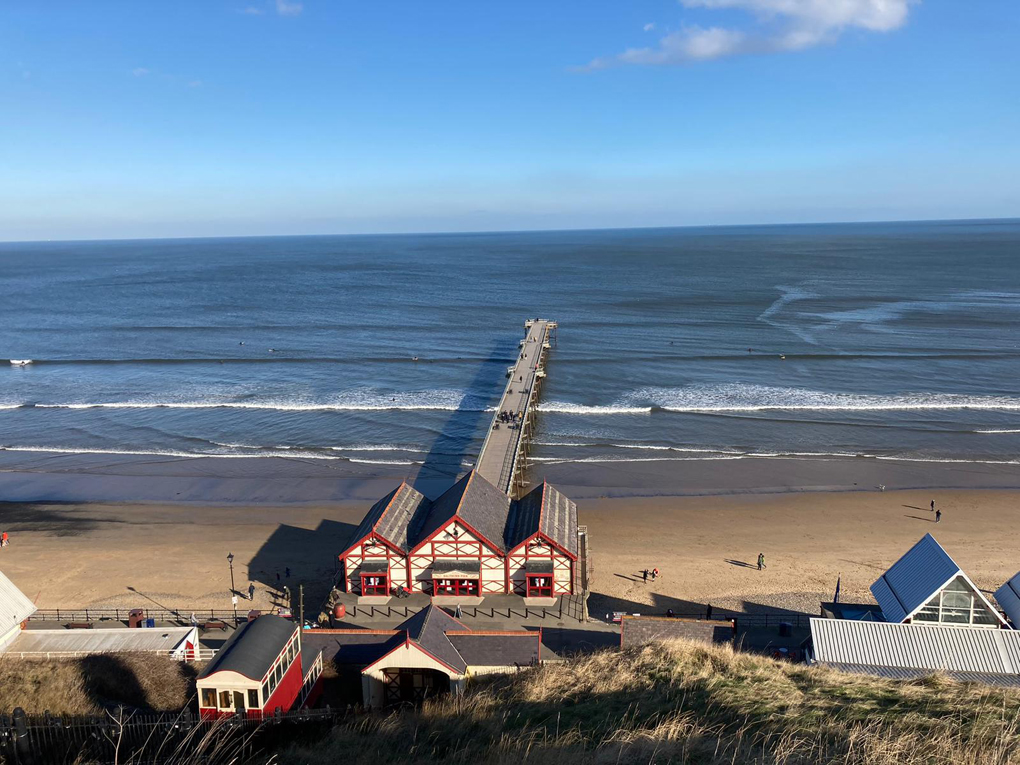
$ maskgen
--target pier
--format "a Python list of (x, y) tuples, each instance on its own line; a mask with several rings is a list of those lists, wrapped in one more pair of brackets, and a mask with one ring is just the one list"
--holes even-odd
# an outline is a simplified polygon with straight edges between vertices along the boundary
[[(518, 359), (508, 370), (509, 380), (497, 407), (475, 467), (477, 473), (510, 496), (516, 498), (524, 487), (523, 474), (529, 438), (531, 437), (541, 381), (545, 376), (544, 364), (546, 351), (550, 348), (557, 324), (547, 320), (536, 319), (525, 322), (526, 336), (521, 342)], [(511, 417), (502, 416), (509, 411)]]

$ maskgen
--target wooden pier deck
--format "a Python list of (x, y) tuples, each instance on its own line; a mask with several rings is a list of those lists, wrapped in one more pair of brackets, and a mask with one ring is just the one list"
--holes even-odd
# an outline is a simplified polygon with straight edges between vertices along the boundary
[[(547, 320), (535, 319), (525, 323), (527, 334), (521, 344), (519, 356), (511, 371), (507, 385), (498, 405), (475, 467), (480, 475), (512, 497), (517, 497), (523, 486), (523, 471), (528, 441), (531, 435), (541, 380), (545, 377), (544, 358), (557, 324)], [(499, 418), (502, 412), (512, 412), (514, 422), (504, 422)]]

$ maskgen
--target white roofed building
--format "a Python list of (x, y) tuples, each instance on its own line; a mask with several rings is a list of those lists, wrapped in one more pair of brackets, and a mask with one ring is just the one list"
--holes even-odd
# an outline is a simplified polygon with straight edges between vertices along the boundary
[(21, 633), (23, 622), (37, 610), (33, 602), (18, 589), (4, 574), (0, 571), (0, 653)]
[(921, 623), (948, 626), (970, 626), (988, 628), (1006, 627), (1004, 619), (977, 587), (934, 538), (931, 534), (926, 534), (870, 587), (887, 623)]

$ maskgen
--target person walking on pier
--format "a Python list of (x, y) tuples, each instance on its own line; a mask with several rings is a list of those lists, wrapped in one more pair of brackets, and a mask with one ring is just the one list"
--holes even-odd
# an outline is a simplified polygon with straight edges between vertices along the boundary
[(759, 571), (761, 571), (766, 568), (765, 561), (765, 557), (763, 553), (759, 553), (757, 561), (757, 567)]

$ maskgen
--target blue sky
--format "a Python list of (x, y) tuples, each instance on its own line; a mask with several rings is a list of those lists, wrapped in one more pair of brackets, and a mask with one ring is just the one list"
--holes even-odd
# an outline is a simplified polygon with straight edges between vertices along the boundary
[(1020, 216), (1020, 4), (1013, 0), (549, 0), (543, 2), (283, 0), (50, 1), (0, 3), (0, 240), (517, 229)]

